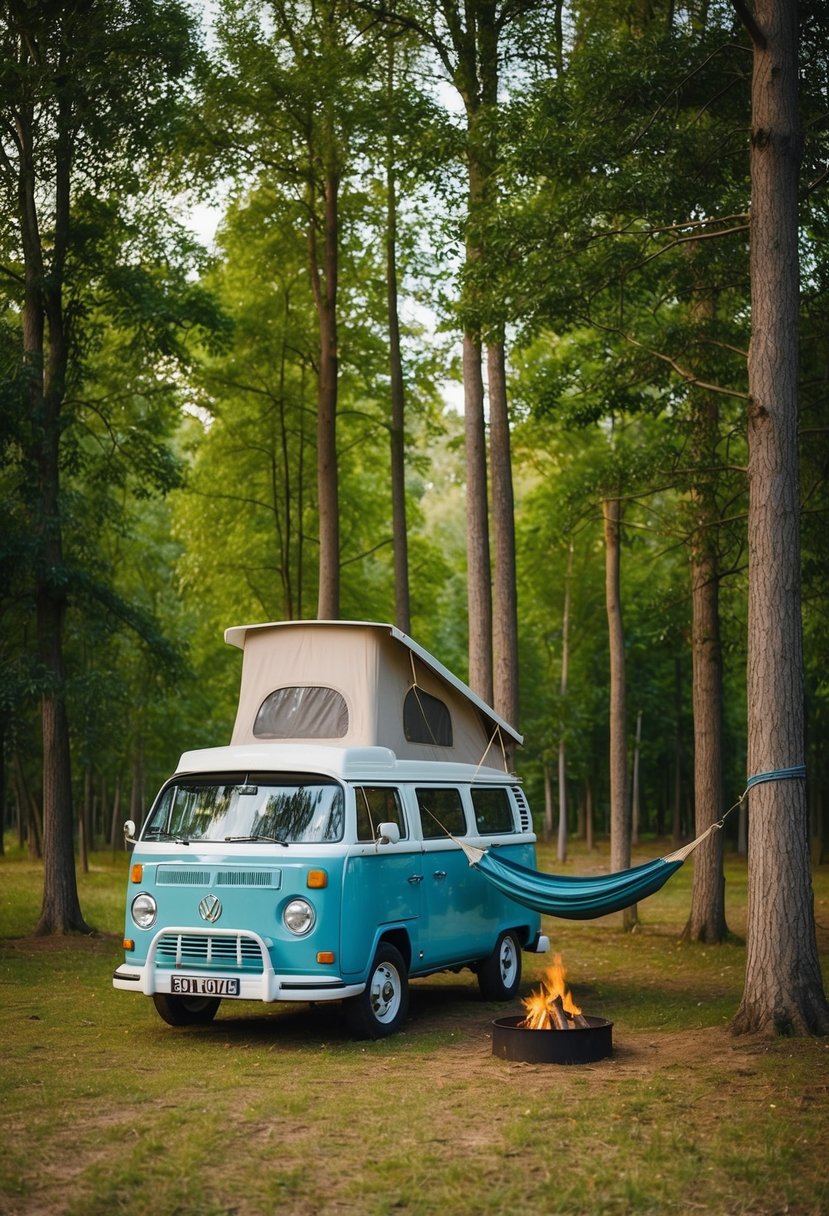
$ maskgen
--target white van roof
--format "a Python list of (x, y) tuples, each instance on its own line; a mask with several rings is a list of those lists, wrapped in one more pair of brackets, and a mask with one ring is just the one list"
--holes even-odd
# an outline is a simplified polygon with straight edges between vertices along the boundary
[(383, 747), (404, 759), (445, 761), (505, 768), (504, 741), (522, 742), (522, 736), (487, 704), (422, 647), (393, 625), (369, 622), (333, 621), (292, 621), (232, 627), (225, 632), (225, 641), (244, 650), (239, 704), (231, 741), (232, 746), (292, 741), (348, 748)]

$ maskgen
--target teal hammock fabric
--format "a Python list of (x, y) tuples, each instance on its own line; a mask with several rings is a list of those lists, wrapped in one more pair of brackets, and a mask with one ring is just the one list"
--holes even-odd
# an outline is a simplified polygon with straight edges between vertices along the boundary
[(540, 913), (565, 919), (582, 920), (598, 918), (631, 906), (657, 892), (682, 865), (685, 859), (712, 833), (721, 829), (728, 815), (740, 805), (754, 786), (769, 781), (806, 778), (806, 766), (799, 765), (761, 773), (749, 778), (746, 789), (736, 802), (698, 837), (673, 853), (624, 871), (595, 876), (567, 876), (548, 874), (525, 867), (495, 853), (456, 840), (466, 855), (470, 865), (503, 893), (516, 902)]
[(475, 850), (482, 855), (470, 863), (491, 883), (515, 902), (544, 914), (566, 919), (585, 920), (600, 917), (628, 907), (657, 892), (681, 866), (684, 858), (670, 860), (660, 858), (625, 871), (590, 877), (564, 876), (542, 873), (496, 855), (491, 851)]

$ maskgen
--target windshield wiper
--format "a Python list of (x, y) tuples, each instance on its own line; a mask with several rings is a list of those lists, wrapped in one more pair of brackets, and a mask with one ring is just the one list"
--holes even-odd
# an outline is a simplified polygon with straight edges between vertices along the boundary
[(252, 842), (261, 841), (278, 844), (284, 847), (288, 847), (288, 842), (272, 836), (266, 835), (244, 835), (240, 836), (227, 836), (224, 838), (225, 842)]
[(172, 834), (162, 829), (150, 829), (147, 833), (144, 839), (152, 839), (170, 841), (182, 845), (190, 845), (190, 839)]

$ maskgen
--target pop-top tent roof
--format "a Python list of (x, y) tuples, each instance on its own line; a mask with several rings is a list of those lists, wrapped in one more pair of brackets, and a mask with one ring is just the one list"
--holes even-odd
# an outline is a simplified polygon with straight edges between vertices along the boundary
[(313, 742), (342, 747), (382, 746), (391, 749), (399, 758), (448, 761), (506, 767), (503, 748), (506, 741), (522, 742), (522, 736), (448, 669), (399, 629), (389, 624), (362, 622), (295, 621), (232, 627), (225, 632), (225, 641), (244, 650), (239, 704), (231, 744)]

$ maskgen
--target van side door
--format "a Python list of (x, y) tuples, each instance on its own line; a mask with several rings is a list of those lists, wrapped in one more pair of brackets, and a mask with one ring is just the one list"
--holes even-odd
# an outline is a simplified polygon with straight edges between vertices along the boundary
[(423, 918), (421, 938), (424, 970), (465, 962), (487, 955), (494, 948), (493, 930), (484, 905), (482, 887), (487, 881), (472, 870), (464, 853), (449, 836), (466, 837), (470, 834), (463, 797), (458, 787), (437, 787), (417, 786), (416, 793), (423, 848)]
[[(350, 845), (344, 867), (340, 943), (342, 973), (349, 975), (363, 974), (370, 963), (373, 946), (379, 929), (391, 925), (403, 927), (411, 943), (412, 959), (416, 959), (419, 941), (423, 875), (420, 843), (409, 825), (398, 789), (392, 786), (366, 785), (356, 785), (353, 790), (356, 816), (356, 842)], [(378, 843), (378, 826), (384, 822), (397, 823), (401, 839), (396, 843)]]

